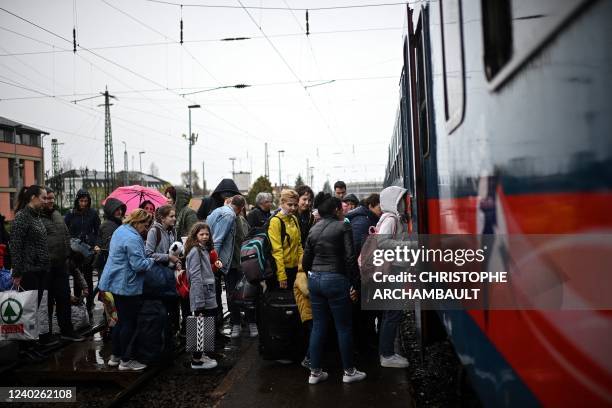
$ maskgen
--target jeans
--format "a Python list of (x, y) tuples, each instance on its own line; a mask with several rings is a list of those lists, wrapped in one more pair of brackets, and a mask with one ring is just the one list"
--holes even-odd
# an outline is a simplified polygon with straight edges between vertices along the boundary
[(56, 306), (56, 313), (59, 327), (62, 334), (72, 333), (73, 329), (71, 318), (70, 289), (68, 276), (64, 264), (58, 266), (52, 266), (46, 285), (48, 292), (48, 301), (49, 333), (52, 333), (52, 319), (54, 308), (54, 303)]
[(395, 355), (394, 346), (395, 338), (402, 314), (402, 310), (391, 310), (382, 312), (382, 320), (380, 326), (379, 349), (379, 354), (384, 357), (389, 357)]
[(138, 314), (142, 306), (143, 301), (141, 296), (125, 296), (113, 294), (118, 316), (118, 320), (117, 325), (113, 328), (112, 349), (113, 355), (120, 357), (122, 361), (126, 362), (132, 359), (133, 352), (132, 347), (136, 332)]
[(330, 317), (332, 315), (336, 328), (338, 341), (344, 369), (353, 369), (352, 312), (352, 304), (349, 296), (350, 282), (348, 278), (342, 274), (326, 272), (308, 272), (308, 284), (312, 306), (313, 318), (313, 327), (310, 340), (309, 351), (311, 363), (311, 369), (320, 369), (322, 355)]
[[(232, 302), (232, 296), (235, 291), (236, 285), (239, 283), (243, 276), (242, 271), (236, 268), (230, 268), (227, 275), (224, 276), (226, 284), (226, 290), (227, 302), (230, 313), (230, 325), (240, 325), (241, 322), (240, 307)], [(245, 309), (245, 314), (247, 323), (255, 323), (255, 309)]]

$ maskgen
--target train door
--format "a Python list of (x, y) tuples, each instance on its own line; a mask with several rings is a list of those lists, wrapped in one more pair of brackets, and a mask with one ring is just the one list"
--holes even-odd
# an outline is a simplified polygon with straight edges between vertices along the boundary
[[(404, 64), (408, 67), (407, 76), (409, 81), (410, 111), (411, 115), (410, 158), (412, 168), (413, 196), (411, 206), (413, 231), (419, 234), (430, 234), (427, 205), (428, 191), (427, 174), (435, 175), (435, 166), (432, 153), (432, 134), (433, 129), (431, 116), (433, 112), (432, 105), (429, 35), (428, 7), (421, 7), (416, 29), (413, 29), (412, 9), (408, 8), (408, 29), (409, 33), (405, 47)], [(435, 311), (421, 311), (417, 303), (415, 310), (416, 325), (421, 345), (443, 338), (446, 334), (438, 316)]]

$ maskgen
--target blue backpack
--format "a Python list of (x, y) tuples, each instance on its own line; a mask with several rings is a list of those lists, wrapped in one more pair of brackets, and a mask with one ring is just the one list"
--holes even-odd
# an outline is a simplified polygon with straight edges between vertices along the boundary
[(272, 248), (268, 233), (271, 219), (275, 217), (280, 221), (281, 231), (281, 242), (284, 242), (287, 237), (285, 222), (274, 213), (266, 222), (262, 228), (253, 228), (249, 235), (243, 243), (240, 250), (241, 268), (247, 279), (251, 283), (257, 283), (273, 277), (276, 271), (276, 264), (272, 255)]

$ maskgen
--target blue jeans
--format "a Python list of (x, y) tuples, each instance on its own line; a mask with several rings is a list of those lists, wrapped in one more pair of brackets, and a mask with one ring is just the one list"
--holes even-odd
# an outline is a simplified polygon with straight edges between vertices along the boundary
[(391, 310), (382, 312), (382, 318), (379, 329), (380, 333), (379, 342), (379, 354), (385, 357), (389, 357), (395, 355), (394, 346), (395, 338), (402, 314), (402, 310)]
[(310, 339), (309, 350), (311, 365), (311, 369), (320, 369), (324, 343), (326, 338), (330, 315), (332, 316), (336, 327), (343, 368), (350, 369), (354, 368), (353, 357), (352, 328), (352, 304), (349, 296), (350, 282), (348, 278), (342, 274), (325, 272), (308, 272), (308, 284), (312, 306), (313, 320), (313, 327)]

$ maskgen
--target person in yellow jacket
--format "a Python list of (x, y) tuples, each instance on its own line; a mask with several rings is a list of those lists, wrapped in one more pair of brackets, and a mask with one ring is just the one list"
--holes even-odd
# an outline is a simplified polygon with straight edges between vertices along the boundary
[(301, 364), (305, 368), (310, 369), (310, 354), (308, 348), (310, 340), (310, 335), (313, 326), (312, 307), (309, 296), (308, 283), (308, 278), (302, 267), (302, 259), (300, 259), (297, 276), (293, 288), (294, 295), (302, 323), (305, 333), (306, 354), (304, 359)]
[(286, 189), (281, 191), (280, 200), (280, 211), (270, 219), (268, 233), (272, 249), (272, 254), (276, 264), (276, 275), (280, 288), (287, 289), (292, 289), (294, 284), (298, 268), (299, 261), (303, 253), (299, 223), (295, 215), (298, 205), (298, 194), (293, 190)]

